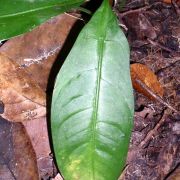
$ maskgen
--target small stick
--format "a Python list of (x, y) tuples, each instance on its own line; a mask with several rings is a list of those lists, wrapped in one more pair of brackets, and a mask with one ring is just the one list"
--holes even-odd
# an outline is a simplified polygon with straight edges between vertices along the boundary
[(139, 12), (146, 11), (146, 10), (151, 8), (152, 6), (157, 5), (162, 3), (160, 2), (156, 2), (156, 3), (146, 6), (138, 8), (139, 9), (131, 9), (127, 11), (123, 12), (119, 14), (121, 18), (122, 17), (123, 17), (133, 13), (138, 13)]
[(129, 10), (119, 14), (121, 18), (122, 17), (126, 16), (133, 13), (135, 13), (145, 11), (151, 7), (153, 5), (148, 5), (150, 6), (146, 6), (136, 9)]
[(75, 19), (80, 20), (84, 22), (85, 22), (84, 19), (83, 19), (79, 17), (66, 12), (63, 14), (65, 14)]
[(176, 52), (164, 46), (159, 43), (152, 40), (148, 38), (147, 41), (154, 46), (157, 46), (166, 51), (173, 53), (174, 53)]
[(168, 110), (166, 109), (163, 115), (159, 121), (153, 129), (149, 131), (149, 132), (144, 139), (138, 146), (140, 148), (144, 148), (147, 144), (152, 137), (153, 139), (153, 136), (157, 134), (157, 131), (162, 124), (164, 123), (166, 118), (168, 114)]
[(155, 99), (159, 102), (167, 107), (176, 113), (180, 113), (170, 105), (164, 101), (161, 97), (155, 94), (149, 87), (139, 80), (137, 79), (134, 80), (144, 89), (153, 97), (155, 98), (153, 99)]

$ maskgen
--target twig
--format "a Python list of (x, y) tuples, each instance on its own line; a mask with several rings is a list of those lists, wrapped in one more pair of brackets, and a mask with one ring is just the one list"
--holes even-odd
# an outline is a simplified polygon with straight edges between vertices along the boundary
[(176, 53), (176, 51), (170, 49), (164, 46), (159, 43), (152, 40), (148, 38), (147, 41), (154, 46), (157, 46), (164, 50), (172, 53)]
[(139, 80), (137, 79), (135, 79), (136, 83), (137, 83), (144, 89), (155, 99), (159, 102), (167, 107), (176, 113), (180, 114), (179, 113), (179, 112), (170, 105), (164, 101), (161, 97), (155, 94), (149, 87)]
[(149, 132), (144, 139), (138, 146), (140, 148), (144, 148), (147, 144), (151, 138), (153, 138), (154, 135), (157, 134), (157, 131), (162, 124), (164, 123), (166, 118), (168, 114), (168, 110), (167, 108), (164, 112), (163, 116), (161, 118), (154, 128), (151, 130)]
[(120, 13), (120, 17), (123, 17), (128, 15), (134, 13), (145, 11), (148, 9), (152, 7), (152, 5), (147, 5), (149, 6), (145, 6), (137, 9), (133, 9), (126, 11), (122, 13)]
[(143, 12), (141, 11), (146, 11), (146, 10), (151, 8), (152, 6), (157, 5), (162, 3), (160, 2), (156, 2), (156, 3), (142, 7), (141, 7), (137, 9), (131, 9), (127, 11), (120, 13), (119, 15), (121, 18), (130, 14), (134, 13)]
[[(166, 66), (163, 67), (157, 71), (156, 72), (157, 75), (162, 72), (168, 68), (172, 67), (176, 65), (177, 62), (178, 64), (180, 60), (180, 56), (179, 58), (177, 57), (173, 57), (173, 60), (171, 57), (171, 62)], [(168, 61), (169, 58), (163, 58)]]
[(63, 14), (65, 14), (75, 19), (80, 20), (84, 22), (85, 22), (84, 19), (83, 19), (79, 17), (66, 12)]

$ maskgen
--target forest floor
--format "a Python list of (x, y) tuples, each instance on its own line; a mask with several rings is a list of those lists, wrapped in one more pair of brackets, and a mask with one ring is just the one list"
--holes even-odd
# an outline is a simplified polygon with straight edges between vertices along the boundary
[[(66, 13), (50, 20), (32, 31), (4, 42), (0, 46), (0, 115), (0, 139), (1, 143), (0, 154), (0, 180), (27, 179), (38, 179), (40, 175), (42, 180), (54, 179), (55, 180), (61, 180), (62, 178), (56, 169), (52, 154), (48, 133), (49, 119), (45, 116), (50, 104), (45, 105), (49, 100), (52, 93), (54, 78), (63, 62), (58, 59), (63, 61), (77, 36), (79, 31), (85, 25), (86, 17), (81, 16), (76, 12), (71, 13)], [(117, 16), (121, 27), (128, 39), (131, 51), (131, 65), (137, 63), (143, 64), (150, 69), (155, 74), (163, 89), (164, 94), (160, 101), (156, 98), (152, 100), (146, 96), (134, 90), (135, 102), (134, 126), (133, 130), (125, 169), (119, 179), (122, 180), (180, 180), (180, 114), (177, 112), (180, 111), (180, 7), (180, 1), (174, 1), (164, 0), (164, 2), (151, 0), (128, 0), (122, 9), (118, 0), (114, 4), (113, 9)], [(97, 8), (93, 5), (89, 5), (91, 11)], [(169, 104), (170, 108), (165, 104)]]
[[(175, 3), (175, 1), (168, 3), (157, 1), (129, 0), (126, 5), (124, 12), (120, 12), (117, 6), (116, 11), (128, 38), (131, 49), (131, 64), (136, 63), (140, 63), (149, 67), (156, 75), (164, 90), (164, 95), (163, 100), (169, 104), (177, 110), (180, 110), (180, 52), (180, 10), (179, 8), (180, 2)], [(153, 101), (135, 91), (135, 107), (134, 128), (133, 130), (126, 168), (121, 178), (125, 180), (145, 180), (176, 179), (180, 179), (180, 151), (179, 147), (180, 143), (180, 116), (178, 113), (174, 112), (157, 101)]]
[[(129, 0), (122, 12), (120, 14), (117, 6), (116, 11), (122, 24), (125, 25), (125, 31), (129, 41), (131, 49), (131, 64), (136, 63), (140, 63), (149, 67), (156, 75), (164, 90), (164, 95), (163, 100), (169, 104), (177, 110), (180, 110), (180, 52), (180, 2), (167, 3), (158, 1)], [(135, 106), (134, 129), (132, 134), (131, 143), (128, 155), (127, 164), (126, 168), (121, 178), (128, 180), (136, 180), (145, 179), (150, 180), (169, 179), (180, 179), (180, 151), (179, 147), (180, 143), (180, 116), (178, 113), (174, 112), (157, 101), (153, 101), (135, 91)]]

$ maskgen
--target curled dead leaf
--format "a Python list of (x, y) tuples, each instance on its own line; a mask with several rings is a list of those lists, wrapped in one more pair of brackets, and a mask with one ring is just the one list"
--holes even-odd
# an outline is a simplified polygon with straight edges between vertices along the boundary
[(142, 64), (136, 63), (134, 64), (132, 64), (130, 68), (131, 70), (131, 76), (132, 82), (134, 89), (135, 89), (139, 92), (143, 94), (149, 98), (151, 99), (155, 99), (154, 98), (146, 89), (142, 87), (140, 83), (137, 82), (139, 81), (145, 84), (151, 91), (161, 97), (163, 96), (164, 92), (164, 90), (158, 80), (155, 74), (146, 66)]

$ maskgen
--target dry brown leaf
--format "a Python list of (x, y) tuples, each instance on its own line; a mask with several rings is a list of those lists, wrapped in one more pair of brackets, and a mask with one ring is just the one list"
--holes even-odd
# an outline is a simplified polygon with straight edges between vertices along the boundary
[(13, 61), (4, 55), (0, 53), (0, 70), (1, 68), (0, 75), (0, 99), (4, 104), (4, 112), (1, 116), (9, 120), (16, 121), (20, 121), (34, 119), (44, 116), (46, 111), (45, 106), (45, 93), (33, 79), (29, 77), (30, 76)]
[(39, 178), (37, 165), (36, 160), (36, 156), (28, 136), (24, 127), (21, 123), (13, 123), (6, 120), (0, 117), (0, 140), (1, 144), (0, 153), (0, 179), (3, 180), (14, 180), (18, 179), (25, 180), (38, 180)]
[(56, 59), (59, 52), (63, 46), (66, 39), (72, 27), (78, 19), (66, 14), (62, 14), (50, 20), (38, 27), (32, 31), (20, 36), (13, 38), (8, 41), (0, 48), (0, 52), (4, 54), (18, 64), (20, 68), (25, 70), (31, 78), (35, 80), (40, 87), (45, 90), (47, 85), (49, 74), (53, 64)]
[(45, 106), (45, 101), (44, 99), (45, 95), (41, 88), (39, 87), (33, 79), (29, 78), (29, 77), (25, 71), (18, 66), (18, 64), (11, 60), (11, 59), (0, 53), (0, 70), (1, 68), (0, 75), (0, 87), (1, 89), (5, 89), (12, 88), (17, 91), (23, 96), (38, 104)]
[(1, 68), (0, 77), (0, 100), (4, 103), (5, 107), (4, 112), (2, 116), (8, 120), (17, 121), (21, 121), (41, 118), (41, 117), (45, 116), (46, 112), (45, 104), (46, 100), (45, 90), (48, 82), (49, 74), (53, 64), (67, 37), (67, 36), (77, 19), (68, 15), (64, 14), (48, 21), (32, 31), (24, 35), (13, 38), (6, 42), (0, 49), (0, 70)]
[(136, 63), (134, 64), (132, 64), (130, 68), (131, 70), (131, 76), (132, 82), (134, 89), (135, 89), (139, 92), (143, 94), (151, 99), (154, 99), (154, 97), (145, 89), (137, 82), (137, 80), (142, 82), (143, 83), (154, 93), (161, 97), (163, 96), (164, 92), (164, 91), (155, 74), (146, 66), (142, 64)]

